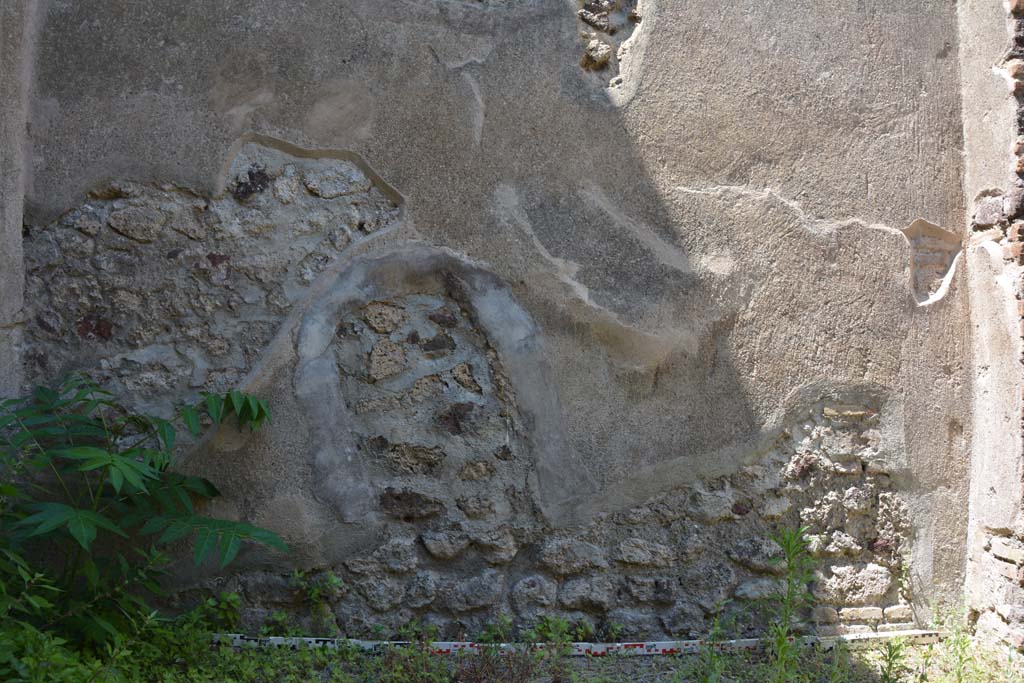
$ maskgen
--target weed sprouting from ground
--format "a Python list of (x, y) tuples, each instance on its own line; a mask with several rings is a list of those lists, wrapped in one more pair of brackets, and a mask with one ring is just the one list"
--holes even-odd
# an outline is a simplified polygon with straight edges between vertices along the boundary
[(813, 579), (814, 561), (809, 551), (806, 536), (807, 527), (795, 529), (783, 529), (773, 538), (782, 551), (783, 588), (781, 594), (770, 605), (773, 620), (768, 631), (771, 659), (770, 682), (775, 683), (790, 683), (797, 680), (798, 646), (794, 640), (793, 624), (801, 612), (813, 605), (813, 596), (808, 586)]
[(525, 648), (503, 651), (495, 646), (481, 648), (477, 655), (463, 656), (458, 660), (452, 683), (494, 683), (500, 681), (504, 683), (530, 683), (541, 670), (541, 659), (538, 654)]
[(507, 614), (503, 614), (485, 625), (478, 642), (485, 644), (494, 644), (509, 643), (513, 641), (514, 633), (514, 625), (512, 619)]
[(881, 660), (880, 683), (899, 683), (905, 680), (905, 675), (910, 671), (906, 665), (906, 644), (901, 638), (894, 638), (886, 642), (881, 652)]
[(296, 569), (291, 576), (290, 582), (293, 587), (298, 590), (308, 605), (313, 619), (313, 630), (316, 635), (328, 636), (336, 634), (338, 630), (334, 616), (332, 606), (345, 592), (344, 582), (330, 570), (324, 573), (316, 574)]
[(725, 632), (719, 612), (713, 619), (711, 630), (703, 641), (699, 653), (675, 674), (672, 683), (683, 683), (687, 681), (695, 681), (701, 683), (723, 683), (727, 664), (727, 655), (722, 652), (721, 644), (725, 637)]
[(568, 660), (571, 652), (571, 626), (567, 619), (556, 616), (542, 616), (534, 630), (526, 635), (527, 642), (546, 644), (542, 651), (541, 663), (549, 673), (552, 683), (568, 683), (570, 679), (570, 668)]

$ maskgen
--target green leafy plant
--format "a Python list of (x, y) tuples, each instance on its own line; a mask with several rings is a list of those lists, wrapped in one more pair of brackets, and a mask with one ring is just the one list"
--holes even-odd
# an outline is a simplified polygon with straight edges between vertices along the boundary
[(484, 644), (495, 644), (508, 643), (512, 641), (514, 631), (512, 618), (507, 614), (500, 614), (495, 620), (486, 623), (477, 641)]
[(571, 674), (568, 659), (571, 653), (572, 633), (570, 622), (566, 619), (558, 616), (544, 615), (539, 620), (535, 628), (525, 635), (527, 642), (544, 644), (540, 654), (541, 665), (545, 668), (551, 678), (552, 683), (564, 683), (570, 680)]
[(597, 640), (597, 632), (593, 624), (588, 620), (582, 619), (573, 623), (571, 629), (571, 639), (576, 642), (592, 642)]
[(298, 589), (309, 604), (314, 620), (313, 628), (317, 631), (317, 635), (329, 635), (337, 632), (337, 627), (331, 606), (344, 595), (346, 587), (342, 579), (331, 571), (315, 574), (301, 570), (295, 570), (290, 579), (291, 585)]
[(920, 654), (915, 679), (916, 683), (926, 683), (930, 680), (929, 676), (932, 665), (932, 661), (934, 656), (934, 645), (930, 644), (923, 647)]
[(234, 414), (240, 426), (256, 428), (270, 418), (265, 402), (234, 390), (222, 395), (206, 394), (198, 405), (181, 405), (170, 419), (139, 414), (124, 406), (85, 376), (75, 375), (56, 388), (36, 387), (28, 397), (0, 402), (0, 617), (8, 630), (16, 624), (72, 642), (90, 642), (99, 647), (120, 647), (153, 622), (153, 611), (146, 601), (146, 594), (162, 594), (158, 581), (170, 546), (192, 537), (197, 565), (214, 556), (222, 567), (235, 559), (243, 543), (254, 542), (285, 551), (286, 545), (272, 532), (244, 523), (203, 516), (195, 504), (220, 494), (207, 479), (174, 472), (171, 466), (177, 423), (198, 437), (202, 423), (217, 424)]
[(799, 655), (793, 625), (801, 612), (813, 606), (813, 595), (808, 587), (814, 577), (814, 561), (809, 551), (806, 536), (807, 526), (796, 529), (782, 529), (773, 537), (783, 553), (779, 561), (783, 575), (781, 592), (770, 604), (772, 621), (768, 629), (768, 637), (770, 652), (770, 682), (775, 683), (789, 683), (796, 680)]
[(445, 659), (432, 654), (432, 644), (438, 634), (436, 628), (431, 626), (422, 626), (418, 623), (414, 622), (402, 627), (399, 631), (399, 636), (409, 644), (386, 649), (379, 658), (372, 660), (370, 665), (371, 679), (385, 683), (448, 683), (452, 678)]
[(613, 621), (605, 622), (603, 630), (604, 638), (607, 642), (617, 642), (621, 639), (624, 629), (624, 625), (619, 622)]
[(972, 647), (971, 638), (960, 618), (951, 618), (947, 621), (948, 635), (943, 642), (944, 652), (944, 657), (951, 675), (951, 679), (957, 683), (964, 683), (971, 679), (973, 666)]
[(282, 610), (275, 610), (269, 614), (262, 624), (259, 634), (262, 636), (300, 637), (310, 635), (306, 633), (297, 625), (289, 614)]
[(232, 631), (237, 628), (240, 622), (241, 610), (241, 597), (236, 593), (222, 593), (215, 597), (207, 598), (200, 607), (202, 621), (215, 628)]
[(536, 680), (540, 661), (536, 654), (524, 648), (515, 648), (504, 652), (494, 646), (483, 647), (477, 654), (467, 655), (459, 658), (453, 679), (457, 683), (530, 683)]
[(898, 683), (903, 680), (905, 675), (909, 670), (906, 664), (906, 643), (900, 638), (894, 638), (887, 641), (881, 651), (880, 683)]
[(724, 630), (717, 614), (714, 619), (708, 636), (703, 640), (698, 657), (698, 680), (702, 683), (723, 683), (726, 665), (725, 658), (721, 650), (721, 644), (724, 639)]
[(851, 663), (849, 650), (845, 642), (841, 640), (837, 640), (834, 644), (831, 651), (830, 665), (828, 669), (828, 683), (845, 683), (852, 679)]

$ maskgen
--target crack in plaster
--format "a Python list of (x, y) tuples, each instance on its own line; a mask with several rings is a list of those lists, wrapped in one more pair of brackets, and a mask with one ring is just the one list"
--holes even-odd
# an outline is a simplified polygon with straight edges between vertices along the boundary
[(733, 194), (761, 201), (769, 200), (780, 204), (798, 217), (802, 226), (813, 235), (827, 235), (842, 227), (858, 226), (870, 229), (903, 234), (900, 230), (882, 224), (870, 223), (856, 217), (850, 217), (839, 219), (827, 219), (809, 215), (798, 201), (787, 198), (769, 187), (759, 191), (745, 186), (733, 185), (714, 185), (716, 186), (699, 187), (677, 186), (675, 190), (682, 193), (718, 196)]
[[(705, 187), (676, 186), (676, 192), (721, 197), (731, 194), (760, 201), (771, 201), (780, 205), (797, 217), (802, 227), (810, 233), (817, 236), (829, 235), (841, 228), (854, 227), (900, 234), (910, 247), (910, 287), (918, 307), (930, 306), (943, 299), (951, 286), (962, 251), (959, 238), (952, 232), (920, 218), (914, 220), (908, 227), (901, 230), (883, 224), (869, 223), (858, 217), (835, 219), (818, 218), (807, 213), (798, 201), (788, 198), (769, 188), (758, 190), (736, 185), (718, 185)], [(950, 254), (940, 276), (932, 279), (940, 284), (936, 287), (926, 289), (918, 282), (928, 266), (940, 265), (926, 262), (926, 257), (937, 251)]]

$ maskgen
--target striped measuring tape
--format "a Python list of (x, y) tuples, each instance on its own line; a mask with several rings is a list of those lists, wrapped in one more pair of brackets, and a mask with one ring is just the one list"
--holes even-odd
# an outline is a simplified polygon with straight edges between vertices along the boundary
[[(596, 643), (577, 642), (569, 644), (567, 653), (571, 656), (647, 656), (696, 654), (708, 648), (724, 652), (756, 652), (764, 649), (766, 641), (760, 638), (749, 638), (719, 641), (691, 640)], [(339, 638), (288, 637), (259, 637), (230, 634), (213, 634), (213, 644), (238, 648), (265, 647), (296, 649), (305, 648), (319, 648), (336, 649), (340, 647), (355, 648), (374, 653), (391, 648), (411, 645), (411, 641), (379, 641)], [(937, 643), (945, 636), (944, 632), (927, 630), (909, 630), (892, 632), (855, 634), (825, 637), (808, 636), (789, 640), (805, 647), (816, 646), (828, 652), (841, 642), (852, 650), (873, 649), (886, 640), (898, 638), (911, 645), (925, 645)], [(434, 641), (429, 644), (431, 653), (440, 656), (478, 653), (482, 650), (495, 650), (502, 653), (517, 650), (528, 649), (536, 651), (545, 649), (545, 644), (517, 644), (513, 643), (487, 644), (464, 641)]]

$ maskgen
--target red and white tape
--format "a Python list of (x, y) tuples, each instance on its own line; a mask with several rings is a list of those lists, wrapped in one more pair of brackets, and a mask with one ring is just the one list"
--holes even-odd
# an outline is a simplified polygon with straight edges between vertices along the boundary
[[(766, 640), (758, 638), (720, 641), (690, 640), (601, 643), (576, 642), (569, 645), (569, 656), (644, 656), (696, 654), (708, 648), (724, 652), (757, 651), (763, 650)], [(214, 644), (240, 648), (252, 647), (317, 648), (336, 649), (340, 647), (356, 648), (371, 652), (379, 652), (391, 648), (409, 645), (409, 641), (377, 641), (341, 638), (285, 637), (258, 637), (227, 633), (213, 635)], [(925, 645), (939, 642), (944, 633), (928, 630), (911, 630), (894, 632), (853, 634), (828, 637), (809, 636), (791, 639), (804, 647), (817, 646), (827, 651), (833, 649), (837, 643), (843, 643), (850, 649), (869, 649), (886, 640), (898, 638), (911, 645)], [(464, 641), (435, 641), (430, 643), (431, 653), (441, 656), (465, 654), (475, 654), (485, 649), (494, 649), (500, 652), (525, 649), (544, 650), (546, 644), (487, 644)]]

